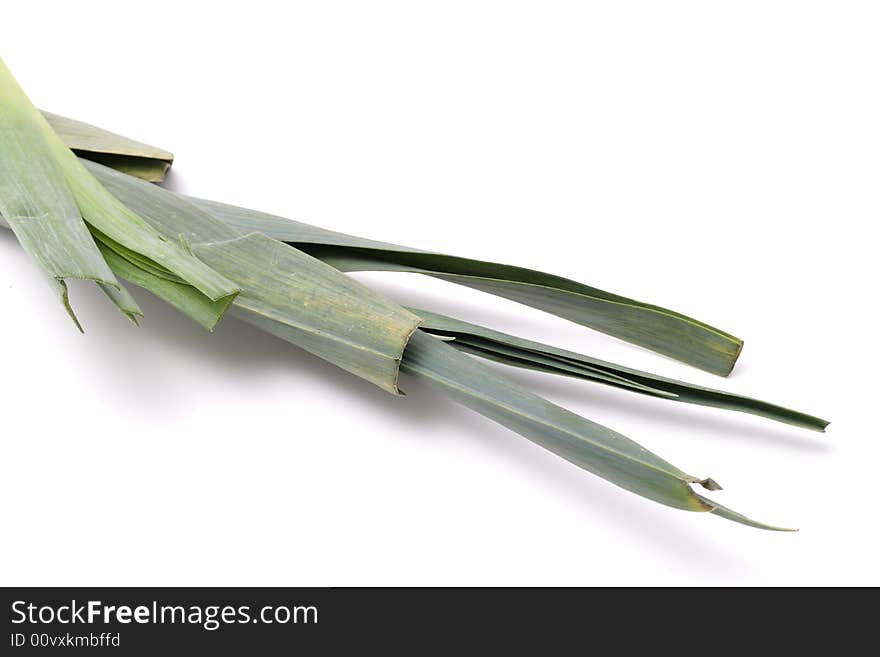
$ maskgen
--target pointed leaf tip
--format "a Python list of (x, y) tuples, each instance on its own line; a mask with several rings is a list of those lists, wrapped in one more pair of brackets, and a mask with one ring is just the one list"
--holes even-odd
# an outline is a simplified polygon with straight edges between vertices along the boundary
[(796, 532), (800, 530), (793, 528), (788, 528), (766, 524), (749, 518), (702, 496), (697, 494), (696, 497), (709, 506), (708, 511), (713, 514), (732, 521), (748, 526), (769, 531), (786, 532)]

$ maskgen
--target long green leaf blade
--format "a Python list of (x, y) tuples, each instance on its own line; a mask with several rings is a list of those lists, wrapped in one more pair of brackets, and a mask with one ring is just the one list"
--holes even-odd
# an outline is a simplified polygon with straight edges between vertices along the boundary
[(39, 126), (40, 117), (1, 59), (0, 62), (0, 212), (13, 230), (22, 246), (43, 272), (77, 326), (82, 329), (69, 302), (66, 279), (94, 280), (129, 317), (140, 312), (133, 300), (122, 292), (121, 287), (99, 252), (89, 231), (82, 219), (75, 200), (67, 186), (62, 170), (53, 156), (50, 145)]
[(344, 271), (392, 271), (421, 273), (510, 299), (548, 312), (719, 375), (729, 375), (742, 348), (742, 341), (734, 336), (692, 318), (670, 310), (606, 292), (574, 281), (535, 270), (423, 251), (343, 234), (264, 213), (201, 199), (190, 199), (197, 205), (244, 231), (258, 231), (290, 244)]
[(423, 319), (422, 329), (432, 334), (452, 339), (449, 345), (464, 351), (509, 365), (588, 380), (644, 394), (695, 404), (748, 413), (811, 430), (823, 431), (828, 424), (826, 420), (767, 402), (719, 390), (708, 388), (630, 368), (515, 336), (443, 315), (420, 309), (410, 309)]
[(781, 529), (758, 523), (734, 513), (695, 493), (690, 484), (699, 483), (711, 491), (720, 488), (712, 479), (699, 479), (686, 473), (622, 435), (559, 407), (525, 390), (474, 359), (453, 349), (450, 345), (419, 330), (413, 336), (404, 355), (401, 369), (426, 381), (460, 403), (525, 437), (563, 458), (625, 489), (663, 504), (685, 510), (717, 513), (731, 520), (768, 529)]
[[(128, 290), (121, 283), (118, 288), (107, 284), (98, 283), (98, 286), (105, 294), (117, 307), (133, 324), (138, 325), (138, 318), (143, 317), (143, 313), (135, 300)], [(111, 270), (118, 275), (118, 272), (111, 267)], [(99, 252), (101, 248), (99, 245)]]

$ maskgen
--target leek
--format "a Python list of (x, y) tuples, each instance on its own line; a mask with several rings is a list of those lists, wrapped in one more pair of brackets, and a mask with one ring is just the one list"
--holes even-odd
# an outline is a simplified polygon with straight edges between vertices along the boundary
[[(140, 312), (116, 276), (149, 290), (210, 330), (229, 312), (395, 394), (400, 370), (419, 378), (464, 405), (518, 433), (576, 465), (636, 494), (677, 509), (707, 512), (754, 527), (780, 529), (751, 520), (695, 493), (693, 484), (718, 491), (715, 480), (691, 476), (622, 435), (550, 403), (510, 381), (471, 354), (518, 366), (596, 381), (643, 394), (749, 412), (815, 429), (824, 428), (824, 421), (777, 406), (648, 374), (424, 311), (407, 310), (341, 273), (365, 269), (414, 271), (501, 295), (551, 312), (719, 374), (729, 373), (742, 345), (740, 340), (689, 317), (536, 271), (437, 254), (357, 238), (210, 201), (184, 198), (145, 182), (163, 177), (171, 154), (67, 119), (38, 114), (0, 61), (0, 212), (34, 261), (43, 269), (69, 309), (64, 279), (76, 277), (94, 280), (130, 317)], [(68, 146), (97, 162), (78, 159)]]

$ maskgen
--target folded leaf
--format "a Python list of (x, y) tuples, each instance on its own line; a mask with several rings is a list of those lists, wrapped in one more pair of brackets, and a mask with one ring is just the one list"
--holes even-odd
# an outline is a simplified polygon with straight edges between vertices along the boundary
[(166, 151), (122, 136), (85, 123), (43, 111), (43, 115), (55, 132), (69, 148), (78, 155), (131, 175), (153, 182), (161, 182), (173, 161), (173, 155)]
[(97, 240), (124, 258), (132, 259), (134, 253), (139, 257), (132, 263), (138, 265), (148, 263), (157, 270), (173, 274), (205, 295), (209, 300), (218, 301), (226, 297), (235, 296), (239, 290), (234, 283), (203, 263), (190, 252), (185, 242), (181, 241), (179, 235), (163, 235), (111, 193), (93, 176), (80, 160), (56, 138), (47, 125), (45, 130), (51, 137), (50, 142), (85, 221), (96, 229), (93, 234)]
[(175, 282), (134, 265), (111, 249), (101, 244), (100, 249), (110, 267), (117, 276), (151, 292), (167, 303), (173, 306), (211, 332), (226, 312), (233, 300), (231, 296), (224, 297), (217, 301), (210, 300), (191, 286), (183, 283)]

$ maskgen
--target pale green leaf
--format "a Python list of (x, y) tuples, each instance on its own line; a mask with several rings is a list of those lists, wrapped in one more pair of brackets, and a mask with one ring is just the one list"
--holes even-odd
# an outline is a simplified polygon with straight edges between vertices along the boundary
[(1, 59), (0, 62), (0, 211), (27, 253), (41, 269), (78, 327), (82, 329), (69, 303), (66, 279), (94, 280), (129, 317), (140, 312), (134, 300), (126, 295), (99, 252), (92, 236), (82, 219), (74, 197), (66, 184), (64, 175), (39, 124), (42, 120)]

